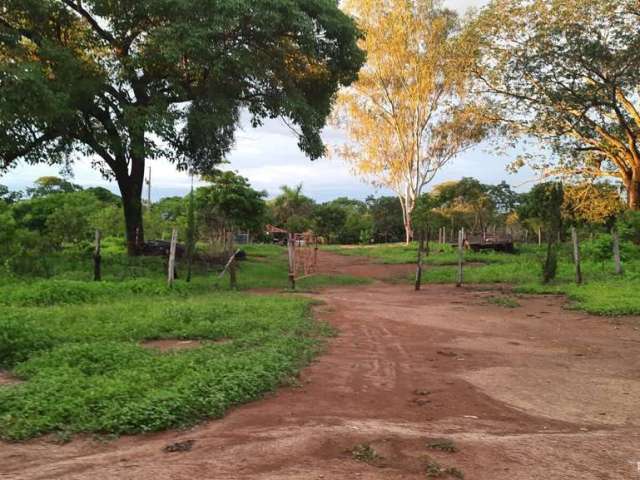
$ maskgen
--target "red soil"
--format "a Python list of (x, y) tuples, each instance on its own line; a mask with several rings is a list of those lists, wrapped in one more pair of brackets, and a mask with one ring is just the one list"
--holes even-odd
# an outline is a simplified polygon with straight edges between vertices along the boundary
[[(564, 310), (561, 297), (528, 297), (519, 299), (521, 307), (509, 309), (487, 303), (487, 296), (497, 295), (477, 288), (427, 285), (418, 293), (406, 284), (391, 285), (378, 282), (372, 285), (324, 290), (313, 296), (325, 302), (315, 312), (338, 329), (340, 336), (331, 340), (326, 353), (301, 373), (300, 386), (282, 389), (262, 400), (236, 409), (221, 420), (208, 422), (191, 430), (123, 438), (107, 444), (80, 438), (60, 447), (40, 439), (22, 444), (0, 444), (0, 478), (23, 479), (302, 479), (426, 479), (426, 464), (435, 460), (444, 467), (455, 466), (470, 480), (625, 479), (640, 478), (635, 462), (640, 462), (640, 323), (636, 317), (615, 320)], [(322, 270), (381, 278), (410, 272), (413, 267), (373, 265), (361, 259), (322, 253)], [(372, 465), (355, 460), (349, 451), (365, 442), (381, 457)], [(430, 438), (451, 438), (459, 451), (450, 453), (427, 448)], [(186, 445), (190, 448), (163, 450), (168, 445)]]

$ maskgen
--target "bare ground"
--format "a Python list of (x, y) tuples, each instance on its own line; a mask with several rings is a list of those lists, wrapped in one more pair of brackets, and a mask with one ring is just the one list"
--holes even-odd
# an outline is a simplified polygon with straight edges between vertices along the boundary
[[(635, 462), (640, 462), (640, 321), (636, 318), (615, 320), (564, 310), (562, 298), (544, 296), (519, 298), (520, 308), (507, 309), (487, 302), (494, 293), (475, 287), (427, 286), (418, 294), (405, 285), (377, 282), (371, 285), (323, 290), (313, 296), (325, 302), (315, 313), (338, 329), (340, 336), (331, 340), (327, 352), (301, 373), (300, 386), (281, 389), (263, 400), (236, 409), (223, 419), (209, 422), (190, 430), (122, 438), (106, 444), (86, 437), (61, 446), (42, 439), (21, 444), (0, 444), (0, 478), (23, 479), (301, 479), (425, 479), (428, 464), (459, 468), (470, 480), (623, 479), (640, 478)], [(409, 273), (412, 267), (369, 264), (366, 260), (322, 253), (323, 271), (385, 278)], [(360, 444), (369, 444), (378, 456), (371, 464), (354, 459), (351, 450)], [(426, 447), (433, 438), (450, 438), (459, 451), (451, 454)], [(165, 446), (191, 440), (187, 447), (167, 454)]]

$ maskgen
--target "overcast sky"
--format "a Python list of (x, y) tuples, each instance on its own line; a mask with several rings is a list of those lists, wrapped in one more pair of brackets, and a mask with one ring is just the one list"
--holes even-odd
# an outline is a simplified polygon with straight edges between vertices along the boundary
[[(341, 196), (346, 196), (364, 199), (367, 195), (389, 193), (375, 189), (351, 174), (349, 166), (338, 159), (323, 159), (311, 163), (298, 149), (295, 135), (278, 120), (271, 120), (258, 130), (245, 125), (237, 132), (237, 142), (229, 158), (228, 168), (237, 171), (242, 175), (248, 177), (254, 188), (267, 191), (271, 197), (277, 193), (280, 186), (303, 183), (305, 193), (319, 201), (325, 201)], [(532, 180), (531, 172), (521, 172), (516, 175), (508, 174), (505, 167), (511, 159), (490, 153), (486, 147), (478, 147), (463, 154), (440, 172), (434, 183), (459, 179), (464, 176), (473, 176), (486, 183), (497, 183), (504, 180), (516, 187)], [(179, 173), (167, 162), (151, 162), (152, 172), (152, 195), (154, 199), (174, 195), (184, 195), (188, 190), (190, 181), (186, 174)], [(59, 174), (57, 169), (45, 166), (28, 166), (20, 165), (0, 179), (0, 183), (15, 189), (21, 189), (32, 184), (39, 176)], [(84, 160), (75, 164), (73, 181), (84, 186), (105, 186), (117, 192), (117, 185), (105, 181)], [(486, 0), (447, 0), (447, 5), (461, 11), (470, 6), (481, 6)], [(328, 144), (334, 144), (342, 138), (340, 132), (328, 128), (324, 137)]]

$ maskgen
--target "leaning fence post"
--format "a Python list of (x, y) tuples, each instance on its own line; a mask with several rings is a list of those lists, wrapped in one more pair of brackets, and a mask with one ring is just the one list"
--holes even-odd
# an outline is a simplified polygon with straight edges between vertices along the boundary
[(94, 264), (94, 281), (101, 281), (101, 234), (100, 230), (96, 230), (95, 237), (95, 248), (93, 256)]
[(457, 287), (461, 287), (463, 283), (463, 274), (464, 252), (464, 228), (459, 230), (458, 239), (458, 270)]
[(235, 249), (235, 237), (234, 233), (229, 233), (229, 244), (231, 255), (231, 262), (229, 266), (230, 288), (235, 290), (237, 287), (236, 264), (236, 260), (237, 252)]
[(622, 275), (623, 271), (621, 260), (620, 249), (620, 240), (618, 231), (614, 229), (612, 232), (613, 247), (613, 251), (615, 266), (615, 271), (616, 275)]
[(424, 251), (425, 239), (424, 230), (421, 230), (419, 234), (419, 244), (418, 251), (417, 264), (415, 284), (415, 290), (418, 291), (421, 289), (422, 274), (423, 264), (423, 255)]
[(295, 241), (292, 234), (289, 234), (288, 239), (288, 277), (291, 290), (295, 290), (296, 285), (295, 284)]
[(579, 241), (577, 231), (575, 227), (572, 227), (571, 231), (573, 247), (573, 254), (575, 266), (575, 275), (577, 284), (582, 284), (582, 275), (581, 271), (580, 258)]
[(168, 265), (168, 286), (171, 287), (175, 279), (175, 261), (177, 238), (178, 232), (175, 227), (172, 232)]

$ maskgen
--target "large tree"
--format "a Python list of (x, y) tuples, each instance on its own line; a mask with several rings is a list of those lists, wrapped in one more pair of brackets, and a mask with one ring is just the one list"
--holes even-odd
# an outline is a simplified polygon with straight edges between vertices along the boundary
[(341, 92), (337, 121), (348, 133), (348, 143), (339, 149), (341, 155), (351, 161), (356, 172), (376, 184), (392, 189), (400, 199), (407, 242), (412, 238), (412, 214), (420, 194), (441, 168), (462, 151), (480, 141), (486, 133), (484, 119), (468, 101), (467, 95), (472, 59), (468, 53), (475, 50), (464, 44), (464, 37), (460, 35), (460, 21), (454, 12), (443, 8), (439, 0), (346, 0), (345, 9), (354, 15), (365, 34), (361, 44), (367, 55), (367, 62), (355, 84)]
[(207, 173), (230, 150), (242, 109), (248, 111), (255, 127), (266, 117), (285, 117), (299, 134), (299, 146), (312, 160), (325, 154), (320, 134), (338, 88), (353, 82), (364, 58), (356, 43), (359, 33), (351, 19), (339, 10), (336, 0), (0, 0), (0, 169), (7, 169), (20, 160), (30, 163), (66, 164), (80, 155), (90, 155), (97, 170), (117, 181), (123, 201), (129, 252), (139, 252), (143, 237), (141, 196), (146, 162), (153, 159), (167, 158), (180, 169), (190, 169), (196, 173)]
[(480, 80), (480, 86), (508, 133), (515, 136), (525, 135), (538, 139), (536, 149), (540, 151), (540, 141), (555, 153), (550, 163), (548, 154), (542, 161), (536, 156), (522, 157), (535, 159), (534, 166), (543, 167), (545, 175), (585, 176), (589, 177), (612, 176), (622, 181), (628, 191), (628, 206), (634, 210), (640, 209), (640, 8), (638, 0), (493, 0), (479, 15), (471, 30), (481, 54), (477, 72)]

